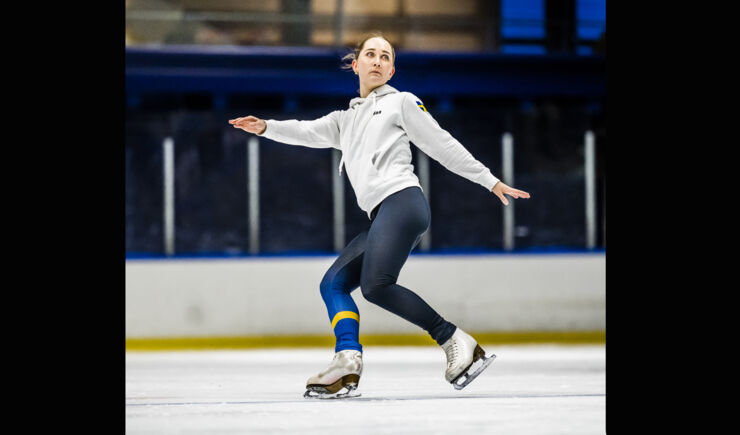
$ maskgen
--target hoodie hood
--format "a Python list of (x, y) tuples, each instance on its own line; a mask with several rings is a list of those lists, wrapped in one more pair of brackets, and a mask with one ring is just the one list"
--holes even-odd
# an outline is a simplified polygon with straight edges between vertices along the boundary
[(360, 97), (356, 97), (350, 100), (349, 107), (351, 109), (358, 105), (362, 104), (369, 99), (374, 103), (376, 98), (389, 94), (398, 92), (399, 91), (387, 84), (385, 84), (376, 88), (371, 92), (364, 98)]

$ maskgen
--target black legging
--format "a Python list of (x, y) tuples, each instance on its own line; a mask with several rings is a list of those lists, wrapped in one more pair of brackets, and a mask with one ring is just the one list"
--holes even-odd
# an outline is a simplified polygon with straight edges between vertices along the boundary
[(349, 294), (359, 286), (364, 297), (371, 302), (405, 319), (427, 331), (437, 343), (442, 344), (455, 332), (455, 325), (445, 320), (419, 296), (410, 290), (396, 283), (400, 270), (430, 224), (430, 210), (422, 191), (417, 187), (409, 187), (387, 197), (371, 214), (371, 225), (369, 229), (360, 233), (343, 249), (322, 280), (320, 287), (337, 340), (335, 351), (350, 349), (363, 350), (358, 340), (359, 326), (359, 311)]

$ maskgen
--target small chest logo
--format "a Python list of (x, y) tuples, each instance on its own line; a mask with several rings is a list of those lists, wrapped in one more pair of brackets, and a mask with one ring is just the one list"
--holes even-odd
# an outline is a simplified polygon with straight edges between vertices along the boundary
[(379, 111), (374, 111), (372, 115), (375, 116), (373, 115), (377, 115), (381, 113), (381, 110), (377, 110)]

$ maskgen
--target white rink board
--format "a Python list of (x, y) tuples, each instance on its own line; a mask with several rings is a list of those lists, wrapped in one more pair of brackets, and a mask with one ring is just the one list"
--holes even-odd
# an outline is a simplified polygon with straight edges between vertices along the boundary
[(535, 346), (505, 346), (486, 348), (498, 356), (492, 365), (466, 388), (458, 391), (444, 381), (444, 352), (436, 347), (364, 347), (364, 369), (359, 388), (362, 397), (343, 400), (312, 400), (302, 398), (306, 379), (326, 366), (333, 356), (333, 349), (281, 349), (271, 350), (126, 353), (126, 434), (188, 434), (285, 433), (319, 434), (334, 433), (370, 434), (512, 434), (523, 435), (546, 434), (605, 434), (605, 346)]
[[(284, 334), (330, 334), (331, 330), (325, 306), (319, 292), (319, 283), (336, 256), (176, 260), (126, 260), (126, 338), (277, 335)], [(397, 283), (415, 291), (446, 319), (469, 331), (554, 331), (605, 330), (606, 253), (587, 254), (485, 255), (412, 255), (402, 270)], [(361, 333), (421, 333), (418, 328), (366, 301), (358, 288), (352, 294), (361, 313)]]

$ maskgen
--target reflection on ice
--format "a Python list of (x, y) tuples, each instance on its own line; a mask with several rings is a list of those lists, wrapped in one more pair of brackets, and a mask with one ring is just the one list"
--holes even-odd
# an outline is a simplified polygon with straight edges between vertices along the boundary
[(482, 374), (463, 390), (456, 390), (444, 380), (445, 354), (437, 347), (365, 347), (363, 357), (365, 365), (358, 389), (362, 396), (343, 400), (312, 400), (303, 398), (306, 379), (332, 359), (333, 349), (282, 349), (239, 351), (126, 353), (126, 433), (197, 433), (201, 434), (294, 432), (313, 433), (342, 430), (354, 433), (449, 433), (584, 434), (603, 433), (605, 429), (605, 346), (499, 346), (487, 345), (498, 357)]

